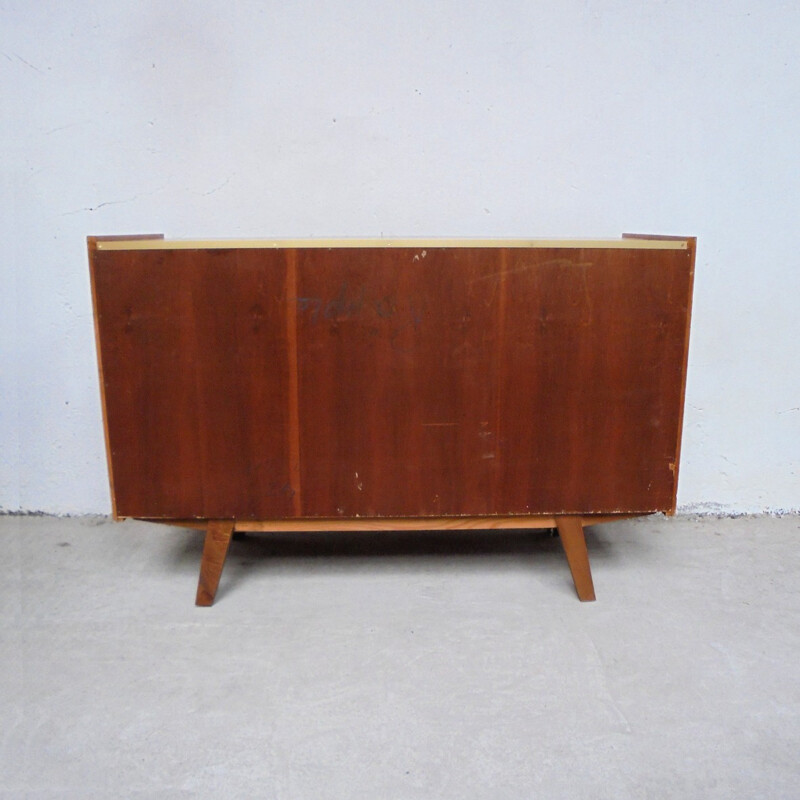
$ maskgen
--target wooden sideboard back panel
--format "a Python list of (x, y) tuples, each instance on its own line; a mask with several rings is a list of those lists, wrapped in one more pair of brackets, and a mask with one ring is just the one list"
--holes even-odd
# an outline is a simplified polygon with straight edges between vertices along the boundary
[(297, 247), (100, 250), (89, 241), (115, 515), (122, 517), (271, 519), (275, 518), (617, 513), (674, 511), (694, 260), (694, 240), (684, 249), (561, 247)]

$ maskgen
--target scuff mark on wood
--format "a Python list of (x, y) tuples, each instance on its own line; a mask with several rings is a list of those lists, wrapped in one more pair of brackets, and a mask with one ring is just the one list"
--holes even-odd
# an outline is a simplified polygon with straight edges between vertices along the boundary
[(575, 262), (569, 259), (550, 259), (552, 260), (543, 261), (525, 265), (514, 269), (506, 270), (502, 270), (470, 280), (469, 284), (495, 279), (499, 279), (506, 276), (526, 272), (532, 270), (549, 266), (565, 266), (583, 268), (587, 268), (593, 266), (592, 262)]

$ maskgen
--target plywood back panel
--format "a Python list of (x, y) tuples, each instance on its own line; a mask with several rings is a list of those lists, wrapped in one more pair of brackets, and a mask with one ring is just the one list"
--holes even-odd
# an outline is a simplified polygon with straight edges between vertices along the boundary
[(641, 512), (674, 509), (694, 254), (693, 240), (680, 245), (615, 247), (548, 243), (544, 246), (437, 246), (435, 242), (321, 247), (286, 246), (133, 247), (90, 248), (113, 490), (117, 515), (171, 518), (243, 518), (418, 516)]

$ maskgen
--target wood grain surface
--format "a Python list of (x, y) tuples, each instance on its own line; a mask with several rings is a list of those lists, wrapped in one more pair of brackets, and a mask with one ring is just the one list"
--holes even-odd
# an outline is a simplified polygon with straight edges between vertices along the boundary
[(684, 249), (545, 247), (252, 248), (96, 250), (90, 252), (115, 514), (154, 518), (259, 519), (643, 513), (674, 510), (695, 243)]

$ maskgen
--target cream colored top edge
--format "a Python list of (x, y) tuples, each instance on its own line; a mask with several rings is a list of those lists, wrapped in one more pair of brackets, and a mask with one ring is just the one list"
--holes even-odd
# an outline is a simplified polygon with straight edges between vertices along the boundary
[(158, 239), (101, 241), (97, 242), (97, 250), (131, 250), (230, 249), (380, 248), (552, 248), (680, 250), (688, 249), (687, 240), (642, 239), (595, 240), (458, 239), (444, 239), (305, 239), (283, 240), (168, 240)]

